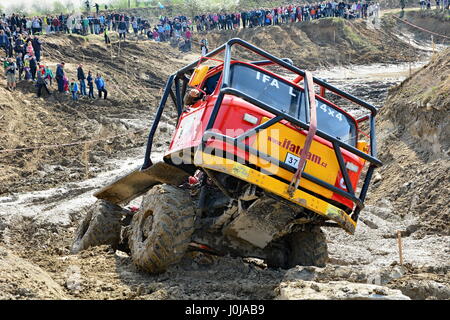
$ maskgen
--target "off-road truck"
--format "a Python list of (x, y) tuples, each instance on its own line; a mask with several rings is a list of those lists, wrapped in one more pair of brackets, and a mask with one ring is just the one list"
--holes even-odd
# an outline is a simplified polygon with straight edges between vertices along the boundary
[[(378, 111), (375, 107), (294, 66), (291, 60), (278, 58), (240, 39), (231, 40), (170, 76), (167, 82), (149, 134), (143, 166), (93, 194), (99, 199), (79, 227), (73, 246), (74, 253), (93, 245), (106, 244), (129, 253), (134, 263), (139, 267), (152, 273), (164, 272), (168, 267), (179, 262), (188, 249), (206, 250), (214, 254), (261, 258), (271, 267), (287, 268), (297, 265), (324, 266), (327, 260), (327, 245), (321, 226), (339, 227), (353, 235), (365, 199), (373, 172), (381, 163), (376, 157), (375, 117)], [(169, 98), (176, 109), (176, 125), (169, 147), (160, 161), (152, 161), (152, 148), (157, 130)], [(330, 101), (332, 96), (352, 103), (355, 109), (364, 110), (365, 114), (357, 119)], [(248, 61), (232, 58), (235, 50), (262, 57), (262, 60)], [(140, 195), (143, 200), (138, 210), (129, 210), (124, 207)], [(361, 134), (362, 122), (367, 133)]]

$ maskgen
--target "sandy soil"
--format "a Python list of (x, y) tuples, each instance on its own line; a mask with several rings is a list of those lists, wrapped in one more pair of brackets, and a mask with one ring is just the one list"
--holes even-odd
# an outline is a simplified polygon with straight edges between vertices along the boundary
[[(398, 86), (409, 74), (409, 65), (393, 65), (350, 66), (321, 69), (316, 72), (331, 82), (383, 108), (378, 125), (380, 156), (385, 165), (376, 177), (354, 236), (350, 236), (337, 229), (326, 229), (330, 260), (326, 268), (298, 267), (289, 270), (269, 269), (258, 259), (221, 257), (195, 252), (187, 253), (181, 264), (160, 275), (150, 275), (137, 270), (125, 253), (103, 246), (92, 248), (75, 255), (70, 255), (70, 246), (78, 223), (95, 200), (91, 193), (141, 164), (146, 133), (163, 84), (168, 75), (196, 55), (183, 56), (169, 46), (147, 42), (129, 42), (121, 45), (122, 52), (118, 56), (118, 45), (113, 45), (113, 54), (103, 46), (100, 39), (45, 37), (47, 50), (43, 59), (54, 65), (63, 58), (73, 76), (78, 62), (84, 61), (85, 69), (101, 71), (106, 77), (111, 99), (105, 101), (70, 101), (68, 96), (55, 95), (37, 100), (30, 85), (22, 84), (14, 94), (5, 90), (0, 79), (0, 126), (0, 150), (45, 144), (66, 143), (123, 135), (106, 141), (70, 147), (42, 149), (0, 154), (0, 299), (330, 299), (449, 299), (449, 251), (448, 212), (445, 201), (448, 197), (448, 106), (448, 78), (434, 76), (448, 73), (448, 50), (432, 59), (431, 63)], [(163, 151), (174, 125), (168, 115), (156, 146), (158, 151)], [(422, 50), (407, 48), (411, 58), (420, 56), (421, 61), (412, 69), (420, 68), (427, 59)], [(400, 267), (396, 235), (401, 230), (403, 240), (404, 264)], [(311, 45), (311, 61), (326, 62), (317, 45)], [(417, 92), (417, 86), (424, 76), (434, 90)], [(389, 53), (395, 50), (386, 49), (387, 61), (397, 62), (406, 60)], [(273, 40), (283, 39), (285, 31), (273, 31)], [(283, 52), (290, 58), (298, 57), (293, 50)], [(378, 62), (363, 53), (367, 62)], [(394, 86), (386, 102), (387, 88)], [(429, 48), (431, 44), (421, 41), (420, 46)], [(360, 37), (368, 37), (363, 29)], [(140, 205), (137, 198), (131, 205)], [(71, 50), (76, 45), (80, 51)]]

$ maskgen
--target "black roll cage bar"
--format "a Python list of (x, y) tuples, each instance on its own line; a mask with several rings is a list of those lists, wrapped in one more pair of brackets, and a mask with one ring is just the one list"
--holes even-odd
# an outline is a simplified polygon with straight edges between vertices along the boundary
[[(304, 78), (306, 72), (294, 66), (290, 59), (280, 59), (253, 45), (238, 38), (233, 38), (204, 56), (169, 76), (149, 133), (142, 171), (153, 165), (150, 158), (153, 140), (169, 95), (176, 106), (179, 120), (183, 109), (183, 101), (189, 80), (186, 74), (192, 73), (199, 64), (224, 51), (225, 53), (221, 88), (205, 130), (201, 147), (203, 151), (209, 138), (218, 138), (267, 161), (277, 163), (285, 170), (295, 173), (296, 169), (253, 148), (243, 142), (247, 138), (263, 130), (280, 121), (285, 120), (307, 131), (309, 130), (309, 124), (301, 121), (246, 94), (230, 86), (231, 49), (234, 45), (238, 45), (261, 56), (267, 60), (249, 62), (254, 65), (265, 65), (276, 64)], [(350, 94), (343, 91), (320, 79), (313, 77), (313, 82), (318, 85), (370, 111), (368, 115), (355, 121), (360, 122), (369, 119), (370, 131), (370, 154), (365, 153), (350, 145), (318, 129), (316, 135), (331, 142), (342, 174), (347, 191), (342, 190), (303, 171), (301, 177), (319, 185), (352, 201), (356, 207), (351, 217), (356, 222), (360, 212), (364, 207), (364, 202), (374, 170), (382, 165), (381, 161), (377, 159), (375, 127), (375, 117), (377, 113), (376, 107)], [(243, 99), (275, 115), (275, 117), (255, 127), (235, 138), (227, 136), (211, 131), (223, 101), (224, 95), (232, 95)], [(356, 195), (351, 184), (342, 153), (341, 148), (354, 154), (370, 163), (359, 196)], [(307, 97), (307, 91), (305, 86), (305, 94)], [(309, 104), (305, 109), (309, 110)], [(310, 99), (306, 99), (308, 104)]]

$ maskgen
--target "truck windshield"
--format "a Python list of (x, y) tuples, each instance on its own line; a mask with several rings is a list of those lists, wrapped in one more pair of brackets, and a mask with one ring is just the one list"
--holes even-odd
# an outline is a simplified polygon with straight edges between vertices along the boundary
[[(245, 64), (236, 63), (231, 65), (231, 73), (230, 82), (232, 87), (264, 103), (306, 123), (306, 116), (305, 97), (304, 90), (298, 88), (284, 81), (280, 78), (276, 77)], [(333, 106), (325, 100), (316, 97), (317, 107), (317, 125), (318, 129), (352, 146), (356, 146), (356, 126), (354, 120), (347, 115)]]

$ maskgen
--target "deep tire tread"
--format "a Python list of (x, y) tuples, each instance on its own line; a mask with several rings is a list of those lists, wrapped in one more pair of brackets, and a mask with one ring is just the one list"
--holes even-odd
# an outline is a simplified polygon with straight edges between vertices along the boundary
[[(129, 241), (129, 245), (133, 262), (140, 268), (151, 273), (160, 273), (165, 271), (170, 266), (180, 261), (188, 247), (192, 235), (194, 230), (194, 219), (195, 213), (193, 204), (188, 191), (177, 188), (173, 186), (163, 184), (154, 187), (145, 195), (142, 201), (141, 210), (133, 216)], [(150, 212), (153, 216), (153, 222), (150, 230), (147, 230), (148, 236), (144, 241), (142, 238), (142, 231), (144, 212)]]

